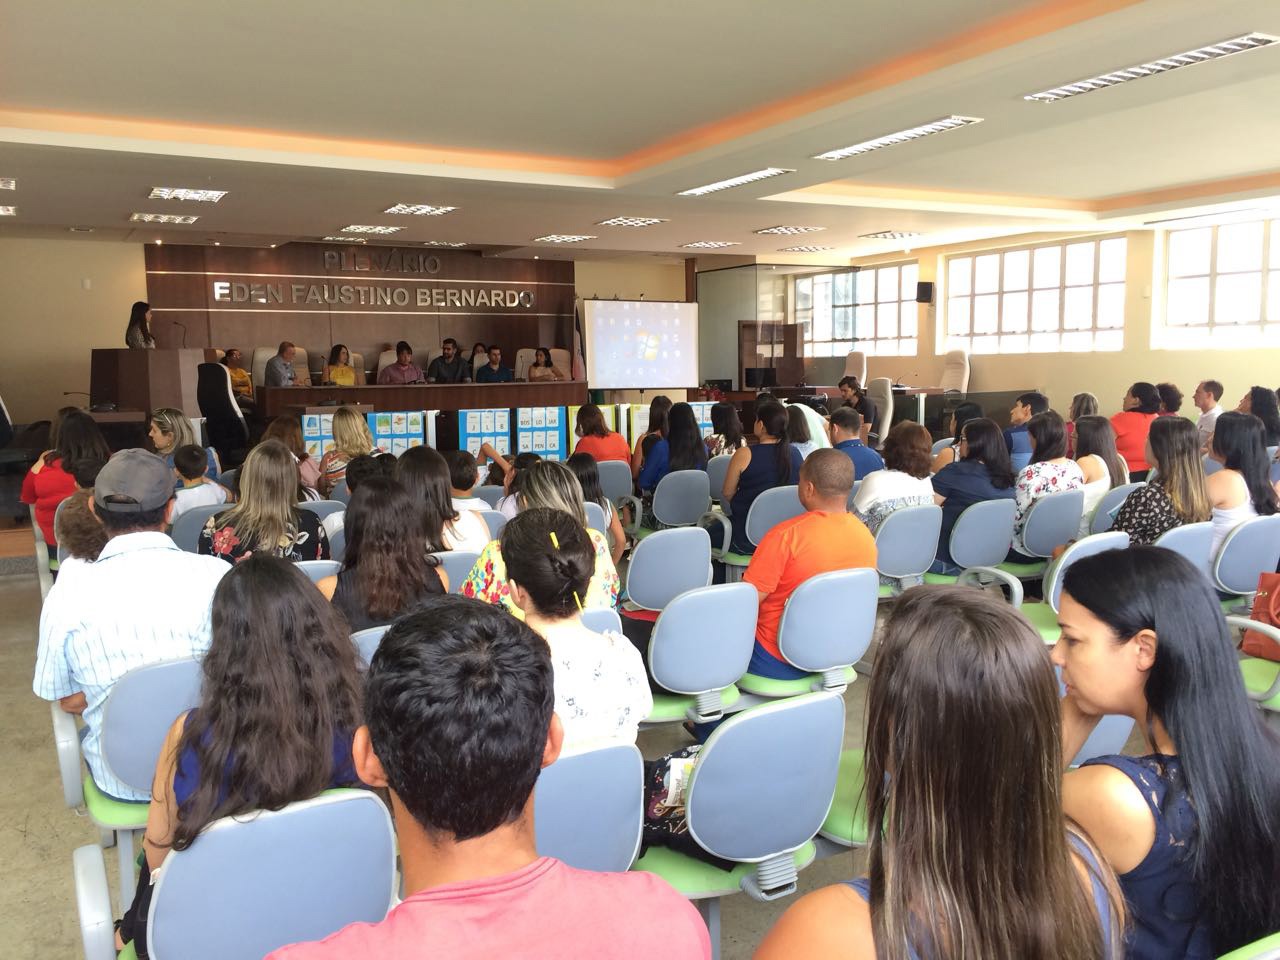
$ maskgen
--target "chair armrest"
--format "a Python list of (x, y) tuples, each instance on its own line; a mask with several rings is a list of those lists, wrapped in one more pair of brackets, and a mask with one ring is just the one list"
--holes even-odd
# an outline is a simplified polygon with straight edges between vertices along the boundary
[(703, 523), (709, 521), (721, 529), (721, 543), (718, 548), (713, 544), (711, 552), (712, 560), (722, 560), (724, 556), (729, 550), (731, 539), (731, 522), (725, 514), (715, 511), (708, 511), (698, 518), (695, 525), (707, 530), (710, 536), (712, 527)]
[(52, 702), (51, 709), (54, 741), (65, 802), (67, 806), (74, 809), (82, 805), (84, 801), (81, 767), (80, 741), (74, 715), (68, 713), (62, 709), (58, 702)]
[(1021, 582), (1011, 574), (993, 567), (978, 566), (964, 569), (956, 580), (958, 584), (981, 586), (993, 580), (999, 581), (1010, 589), (1010, 602), (1014, 609), (1019, 609), (1023, 602), (1024, 592)]
[(73, 869), (76, 903), (85, 960), (116, 960), (113, 919), (103, 850), (99, 845), (85, 845), (73, 851)]
[(643, 504), (639, 498), (631, 494), (625, 494), (617, 498), (616, 504), (620, 511), (623, 506), (630, 505), (632, 510), (632, 523), (624, 526), (624, 530), (630, 537), (636, 537), (643, 518)]
[[(1225, 618), (1228, 625), (1243, 630), (1249, 629), (1256, 630), (1275, 642), (1280, 643), (1280, 628), (1245, 617), (1233, 615), (1229, 615)], [(1249, 698), (1255, 701), (1264, 702), (1280, 694), (1280, 671), (1276, 678), (1267, 690), (1259, 694), (1248, 693)]]

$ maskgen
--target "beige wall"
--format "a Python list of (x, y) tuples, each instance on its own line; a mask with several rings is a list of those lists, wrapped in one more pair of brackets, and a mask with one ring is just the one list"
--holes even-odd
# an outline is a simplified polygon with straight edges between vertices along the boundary
[[(1174, 382), (1186, 394), (1182, 414), (1196, 415), (1189, 397), (1200, 379), (1219, 379), (1225, 386), (1224, 404), (1232, 409), (1251, 384), (1260, 384), (1275, 388), (1280, 384), (1280, 349), (1203, 351), (1152, 350), (1151, 345), (1153, 290), (1158, 297), (1164, 281), (1156, 276), (1156, 236), (1150, 231), (1128, 232), (1128, 260), (1126, 272), (1125, 346), (1122, 351), (1106, 353), (1066, 353), (971, 357), (970, 392), (1038, 389), (1046, 393), (1055, 408), (1065, 413), (1075, 392), (1092, 392), (1098, 397), (1103, 413), (1116, 412), (1129, 385), (1137, 380)], [(944, 359), (935, 352), (936, 330), (943, 304), (920, 305), (920, 353), (919, 357), (868, 358), (869, 377), (886, 376), (921, 385), (938, 383)], [(913, 251), (919, 260), (920, 280), (933, 280), (943, 273), (945, 256), (996, 247), (998, 242), (985, 242)], [(1062, 236), (1009, 237), (1005, 245), (1019, 245)], [(855, 261), (856, 266), (905, 259), (901, 255)], [(939, 302), (946, 293), (939, 288)]]
[(0, 336), (6, 348), (0, 352), (0, 391), (16, 423), (49, 418), (61, 405), (87, 405), (86, 396), (62, 397), (63, 391), (89, 391), (90, 349), (99, 347), (124, 348), (124, 335), (132, 302), (147, 298), (143, 251), (141, 244), (71, 240), (37, 240), (1, 238), (0, 247)]

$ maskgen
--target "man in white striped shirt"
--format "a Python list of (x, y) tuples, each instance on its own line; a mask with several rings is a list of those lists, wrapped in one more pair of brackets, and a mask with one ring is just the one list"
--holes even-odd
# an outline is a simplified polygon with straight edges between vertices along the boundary
[(83, 715), (87, 730), (81, 747), (96, 785), (111, 798), (142, 802), (150, 799), (114, 777), (103, 762), (100, 742), (103, 705), (114, 683), (129, 670), (152, 663), (204, 655), (210, 643), (212, 597), (219, 581), (231, 568), (223, 560), (182, 552), (164, 531), (174, 492), (172, 473), (162, 458), (138, 448), (115, 453), (97, 477), (91, 505), (110, 538), (97, 560), (72, 581), (55, 583), (43, 605), (33, 690), (40, 698), (58, 701), (65, 711)]

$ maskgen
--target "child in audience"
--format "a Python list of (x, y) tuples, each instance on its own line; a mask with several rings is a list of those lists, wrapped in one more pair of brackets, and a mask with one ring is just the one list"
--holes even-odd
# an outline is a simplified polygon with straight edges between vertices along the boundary
[(616, 566), (620, 562), (627, 546), (626, 536), (618, 513), (603, 492), (601, 486), (598, 466), (595, 459), (590, 454), (579, 452), (570, 456), (566, 462), (577, 478), (583, 491), (584, 501), (596, 503), (604, 510), (611, 547), (611, 556)]
[(1227, 534), (1238, 524), (1253, 517), (1271, 515), (1277, 513), (1277, 493), (1269, 478), (1270, 467), (1264, 443), (1265, 435), (1262, 421), (1254, 415), (1236, 412), (1225, 412), (1217, 419), (1211, 442), (1210, 457), (1224, 467), (1207, 477), (1207, 489), (1212, 509), (1213, 537), (1210, 557), (1215, 556)]
[(537, 854), (532, 793), (541, 769), (557, 760), (563, 737), (561, 720), (554, 714), (553, 658), (547, 643), (524, 624), (482, 603), (451, 595), (431, 601), (423, 611), (398, 620), (384, 636), (368, 670), (365, 689), (367, 725), (357, 730), (354, 747), (355, 767), (366, 784), (389, 790), (397, 831), (405, 897), (380, 924), (356, 923), (319, 942), (288, 947), (270, 953), (268, 960), (447, 957), (554, 957), (566, 960), (640, 960), (660, 953), (664, 960), (710, 960), (708, 931), (693, 906), (657, 877), (641, 872), (613, 873), (582, 871)]
[(55, 519), (58, 550), (65, 554), (60, 560), (57, 575), (58, 582), (63, 583), (73, 578), (85, 566), (97, 560), (108, 539), (104, 528), (90, 507), (92, 489), (79, 489), (63, 502)]
[(1280, 929), (1280, 740), (1246, 696), (1233, 646), (1214, 591), (1205, 576), (1184, 558), (1166, 549), (1140, 546), (1081, 558), (1065, 574), (1059, 617), (1063, 632), (1052, 653), (1067, 689), (1063, 704), (1063, 757), (1072, 757), (1105, 714), (1133, 716), (1144, 738), (1147, 756), (1098, 756), (1064, 777), (1063, 800), (1066, 813), (1088, 831), (1118, 875), (1131, 915), (1125, 955), (1134, 960), (1209, 960)]
[(301, 572), (285, 561), (260, 554), (243, 561), (220, 581), (212, 601), (212, 640), (203, 661), (200, 705), (175, 720), (160, 751), (144, 839), (145, 855), (134, 900), (119, 926), (117, 948), (132, 941), (140, 958), (147, 957), (146, 924), (154, 874), (171, 850), (188, 850), (213, 821), (258, 810), (276, 810), (332, 787), (358, 783), (352, 764), (351, 743), (360, 715), (361, 685), (355, 650), (344, 622)]
[(971, 587), (925, 586), (909, 590), (896, 602), (885, 624), (868, 695), (864, 793), (867, 823), (884, 826), (869, 830), (869, 877), (817, 890), (791, 906), (761, 944), (756, 960), (807, 958), (838, 960), (940, 960), (963, 957), (978, 960), (1120, 959), (1124, 905), (1114, 877), (1091, 840), (1062, 813), (1062, 738), (1057, 681), (1040, 637), (1004, 601)]
[(976, 503), (996, 499), (1015, 499), (1015, 482), (1007, 447), (998, 425), (990, 417), (967, 421), (960, 429), (959, 460), (945, 467), (932, 478), (934, 501), (942, 507), (942, 521), (935, 562), (929, 572), (953, 576), (961, 573), (961, 568), (954, 563), (950, 551), (951, 534), (955, 524), (964, 510)]
[(431, 447), (419, 446), (408, 450), (397, 460), (394, 476), (405, 488), (421, 516), (428, 551), (436, 552), (456, 550), (479, 553), (492, 538), (483, 517), (472, 510), (458, 510), (454, 507), (451, 492), (449, 468), (443, 456)]
[(486, 501), (473, 495), (474, 487), (478, 484), (479, 474), (475, 457), (467, 450), (456, 450), (443, 452), (450, 476), (450, 492), (454, 509), (458, 511), (482, 511), (492, 509)]
[(204, 449), (196, 445), (184, 445), (175, 451), (173, 457), (174, 470), (182, 486), (176, 491), (169, 523), (175, 522), (182, 514), (197, 506), (214, 506), (227, 502), (228, 497), (226, 489), (205, 475), (207, 461)]
[(1157, 471), (1155, 477), (1131, 493), (1117, 512), (1111, 529), (1129, 534), (1131, 544), (1151, 544), (1167, 531), (1180, 525), (1210, 520), (1211, 511), (1196, 425), (1181, 417), (1157, 418), (1151, 425), (1143, 458)]
[(1075, 458), (1084, 478), (1084, 510), (1076, 537), (1081, 538), (1088, 535), (1094, 512), (1102, 498), (1109, 490), (1129, 482), (1128, 468), (1116, 449), (1114, 429), (1106, 418), (1094, 415), (1076, 418), (1076, 443)]
[(1156, 385), (1156, 390), (1160, 397), (1160, 409), (1157, 416), (1176, 416), (1183, 402), (1183, 394), (1175, 384), (1168, 382), (1163, 382)]
[(1025, 468), (1018, 472), (1015, 487), (1016, 512), (1013, 545), (1007, 559), (1015, 563), (1033, 563), (1036, 558), (1027, 555), (1023, 535), (1027, 515), (1034, 501), (1047, 495), (1084, 488), (1084, 477), (1080, 466), (1066, 455), (1065, 429), (1061, 416), (1051, 410), (1032, 417), (1027, 424), (1027, 433), (1031, 447), (1031, 460)]
[(509, 461), (490, 444), (484, 443), (481, 447), (481, 456), (492, 460), (488, 481), (492, 482), (495, 469), (501, 473), (501, 479), (497, 481), (504, 487), (504, 494), (498, 501), (495, 508), (508, 519), (514, 518), (519, 509), (518, 495), (520, 488), (520, 479), (523, 472), (542, 460), (539, 454), (527, 451), (517, 454), (513, 460)]

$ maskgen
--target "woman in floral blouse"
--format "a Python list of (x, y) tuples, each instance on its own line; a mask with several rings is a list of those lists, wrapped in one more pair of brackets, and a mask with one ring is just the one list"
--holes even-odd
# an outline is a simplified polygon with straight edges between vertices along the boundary
[(210, 518), (198, 537), (199, 554), (219, 557), (233, 564), (255, 553), (266, 553), (292, 561), (330, 559), (330, 548), (327, 536), (317, 514), (296, 508), (299, 482), (297, 464), (291, 451), (279, 440), (266, 440), (251, 450), (238, 476), (241, 497), (236, 506)]
[(1177, 416), (1159, 418), (1152, 423), (1146, 443), (1145, 460), (1155, 468), (1156, 476), (1126, 498), (1116, 515), (1111, 529), (1128, 533), (1132, 544), (1151, 544), (1168, 530), (1185, 524), (1210, 520), (1211, 508), (1199, 446), (1198, 430), (1192, 421)]
[(1027, 555), (1023, 535), (1027, 516), (1034, 501), (1050, 494), (1082, 489), (1086, 482), (1080, 466), (1067, 456), (1065, 425), (1060, 415), (1050, 410), (1032, 417), (1028, 424), (1028, 432), (1032, 450), (1031, 462), (1017, 474), (1015, 486), (1016, 515), (1012, 548), (1007, 558), (1012, 563), (1034, 563), (1038, 558)]

